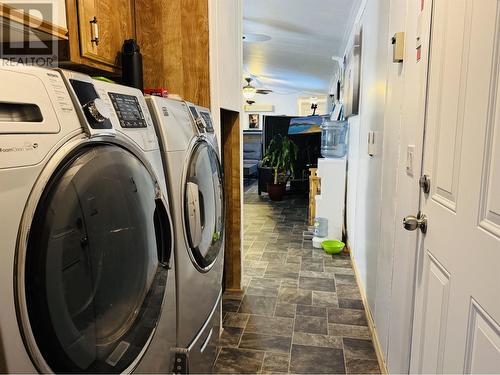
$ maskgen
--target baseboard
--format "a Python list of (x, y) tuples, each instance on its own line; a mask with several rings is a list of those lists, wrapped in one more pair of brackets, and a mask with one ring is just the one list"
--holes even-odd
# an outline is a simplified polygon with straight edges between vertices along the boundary
[(388, 374), (387, 368), (381, 346), (376, 329), (372, 314), (369, 306), (365, 290), (360, 281), (360, 277), (356, 263), (353, 257), (352, 251), (350, 251), (351, 260), (357, 283), (359, 288), (366, 314), (369, 328), (380, 368), (383, 374)]

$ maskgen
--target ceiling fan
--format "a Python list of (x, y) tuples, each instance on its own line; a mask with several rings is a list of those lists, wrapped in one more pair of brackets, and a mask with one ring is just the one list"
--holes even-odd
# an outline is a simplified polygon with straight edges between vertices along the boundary
[(251, 83), (253, 79), (250, 77), (246, 77), (245, 80), (247, 83), (242, 89), (244, 98), (245, 98), (247, 102), (249, 101), (253, 101), (254, 98), (256, 94), (259, 94), (266, 95), (274, 91), (267, 89), (258, 89), (254, 87)]

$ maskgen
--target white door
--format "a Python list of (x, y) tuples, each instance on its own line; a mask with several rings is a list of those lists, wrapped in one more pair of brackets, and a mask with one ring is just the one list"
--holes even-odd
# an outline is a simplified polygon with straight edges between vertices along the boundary
[(418, 373), (500, 373), (500, 91), (499, 84), (500, 62), (500, 0), (433, 0), (431, 48), (429, 63), (428, 91), (423, 166), (423, 173), (431, 177), (431, 192), (427, 195), (422, 193), (421, 210), (428, 218), (427, 234), (420, 236), (416, 281), (416, 295), (410, 371)]
[[(421, 167), (425, 114), (429, 49), (430, 39), (432, 2), (427, 0), (422, 8), (420, 1), (408, 0), (405, 27), (405, 39), (404, 86), (403, 91), (393, 95), (402, 96), (401, 119), (402, 126), (399, 136), (400, 147), (399, 152), (399, 164), (397, 181), (397, 195), (396, 218), (394, 236), (394, 250), (392, 280), (390, 298), (388, 343), (386, 361), (389, 373), (408, 373), (410, 366), (410, 358), (413, 317), (417, 248), (416, 244), (418, 233), (405, 231), (401, 225), (401, 219), (409, 213), (416, 213), (419, 209), (419, 195), (418, 182), (421, 172)], [(421, 56), (418, 60), (414, 42), (418, 35), (421, 41)], [(382, 303), (375, 305), (380, 310), (387, 309), (387, 305)], [(412, 154), (407, 150), (414, 150)]]

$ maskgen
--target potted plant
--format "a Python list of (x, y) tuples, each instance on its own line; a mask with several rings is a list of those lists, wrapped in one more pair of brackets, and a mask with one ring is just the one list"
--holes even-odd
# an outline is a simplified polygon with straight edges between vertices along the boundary
[(298, 147), (290, 138), (282, 136), (278, 134), (271, 141), (266, 151), (266, 153), (263, 159), (263, 166), (272, 168), (274, 175), (273, 182), (267, 184), (267, 191), (271, 200), (276, 201), (281, 201), (285, 192), (287, 183), (290, 178), (294, 176), (295, 170), (295, 165), (298, 153)]

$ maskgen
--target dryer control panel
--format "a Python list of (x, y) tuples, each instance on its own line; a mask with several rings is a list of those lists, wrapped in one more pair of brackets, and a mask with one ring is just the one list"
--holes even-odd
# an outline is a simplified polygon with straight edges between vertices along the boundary
[(210, 113), (207, 111), (199, 111), (199, 113), (202, 119), (205, 124), (206, 131), (210, 133), (214, 133), (214, 129), (212, 119)]
[(213, 124), (210, 113), (206, 111), (199, 110), (194, 104), (188, 103), (189, 109), (194, 122), (197, 128), (200, 133), (214, 133), (214, 129)]

